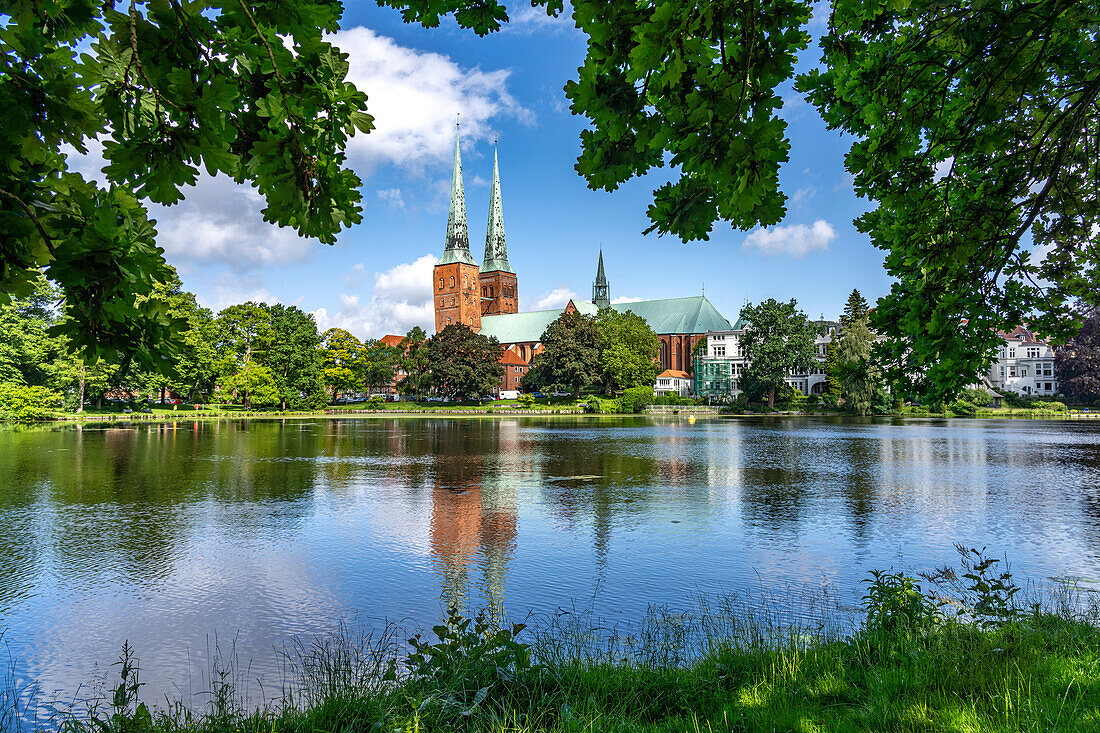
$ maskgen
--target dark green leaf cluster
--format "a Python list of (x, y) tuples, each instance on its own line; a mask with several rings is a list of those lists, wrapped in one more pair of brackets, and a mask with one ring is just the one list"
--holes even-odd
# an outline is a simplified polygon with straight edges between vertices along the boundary
[(783, 218), (785, 197), (778, 188), (778, 170), (790, 151), (785, 122), (776, 113), (783, 103), (774, 89), (792, 76), (796, 53), (807, 46), (808, 36), (802, 27), (810, 15), (810, 3), (802, 0), (743, 0), (617, 2), (574, 0), (575, 25), (588, 35), (588, 54), (576, 80), (565, 85), (573, 113), (585, 115), (593, 124), (581, 134), (582, 153), (575, 167), (593, 189), (613, 190), (628, 179), (668, 165), (676, 171), (672, 180), (656, 189), (648, 213), (651, 231), (674, 234), (683, 240), (708, 239), (714, 222), (721, 219), (741, 228), (778, 223)]
[(476, 333), (465, 324), (450, 324), (428, 341), (428, 358), (431, 364), (431, 384), (441, 396), (458, 399), (480, 398), (491, 395), (492, 391), (499, 386), (504, 374), (500, 360), (503, 350), (496, 338), (484, 336)]
[(527, 390), (561, 387), (571, 390), (575, 399), (583, 388), (600, 380), (600, 355), (601, 333), (597, 318), (574, 311), (567, 311), (549, 324), (539, 340), (544, 349), (534, 357), (531, 368), (523, 377), (522, 384)]
[(998, 341), (997, 330), (1015, 327), (1027, 318), (1031, 326), (1056, 339), (1068, 337), (1079, 320), (1073, 301), (1100, 302), (1100, 262), (1093, 243), (1100, 226), (1100, 105), (1100, 45), (1095, 32), (1100, 23), (1100, 3), (1090, 0), (908, 0), (901, 2), (834, 0), (828, 33), (822, 38), (823, 66), (798, 80), (829, 126), (856, 137), (846, 161), (858, 194), (874, 200), (877, 207), (857, 219), (857, 228), (887, 253), (885, 267), (896, 283), (874, 312), (875, 329), (890, 336), (892, 376), (935, 403), (955, 394), (989, 366)]
[[(99, 359), (126, 362), (135, 358), (143, 368), (158, 368), (179, 350), (179, 323), (171, 321), (158, 299), (147, 298), (157, 283), (172, 279), (143, 203), (176, 204), (202, 170), (252, 184), (266, 200), (265, 219), (330, 244), (342, 228), (361, 220), (359, 180), (345, 165), (344, 147), (352, 134), (371, 130), (365, 95), (347, 81), (348, 59), (323, 38), (337, 29), (342, 6), (333, 0), (296, 0), (292, 3), (235, 0), (163, 0), (122, 6), (78, 0), (19, 3), (0, 19), (0, 101), (4, 130), (0, 146), (0, 298), (28, 295), (40, 271), (61, 288), (65, 317), (58, 327), (90, 364)], [(83, 154), (101, 143), (106, 161), (105, 182), (88, 181), (68, 167), (66, 147)]]
[(1062, 348), (1058, 349), (1055, 355), (1055, 368), (1061, 392), (1078, 402), (1094, 404), (1100, 401), (1100, 312), (1087, 319), (1078, 333)]

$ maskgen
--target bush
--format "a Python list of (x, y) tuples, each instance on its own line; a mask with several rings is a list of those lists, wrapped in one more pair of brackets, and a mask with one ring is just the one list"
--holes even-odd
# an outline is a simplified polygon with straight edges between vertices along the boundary
[(886, 389), (880, 386), (876, 390), (872, 400), (872, 414), (877, 415), (890, 415), (894, 410), (894, 399)]
[(385, 399), (379, 395), (375, 395), (369, 399), (366, 405), (367, 408), (373, 410), (378, 410), (383, 409), (385, 403)]
[(870, 632), (892, 634), (908, 631), (926, 631), (936, 624), (941, 617), (936, 604), (922, 592), (921, 586), (912, 578), (902, 573), (889, 573), (873, 570), (870, 575), (867, 594), (862, 598), (866, 614), (866, 627)]
[(534, 405), (535, 399), (530, 393), (522, 393), (518, 395), (517, 400), (518, 406), (525, 408), (530, 408)]
[(38, 420), (48, 417), (51, 410), (61, 401), (61, 396), (56, 392), (45, 387), (39, 386), (30, 387), (21, 385), (5, 384), (0, 386), (0, 416), (6, 419), (23, 420)]
[(643, 412), (644, 408), (654, 403), (654, 396), (651, 388), (646, 386), (638, 386), (625, 390), (619, 399), (620, 410), (625, 413), (638, 413)]
[(819, 395), (815, 394), (811, 394), (806, 396), (804, 405), (807, 409), (814, 410), (820, 405), (821, 399)]
[(966, 389), (959, 395), (959, 399), (973, 404), (978, 407), (988, 407), (992, 402), (992, 396), (987, 393), (984, 389), (970, 387)]
[(830, 409), (834, 409), (838, 407), (838, 396), (833, 393), (826, 393), (822, 395), (821, 401), (823, 406)]
[(953, 414), (969, 417), (974, 417), (977, 413), (977, 406), (965, 400), (958, 399), (951, 403), (948, 408)]
[(788, 384), (783, 384), (780, 388), (776, 390), (775, 399), (775, 407), (780, 410), (790, 410), (797, 402), (799, 397), (801, 397), (801, 393), (796, 390)]

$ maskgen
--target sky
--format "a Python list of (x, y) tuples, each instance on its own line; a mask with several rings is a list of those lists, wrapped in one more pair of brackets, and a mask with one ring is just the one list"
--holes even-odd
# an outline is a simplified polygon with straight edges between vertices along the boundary
[[(461, 120), (463, 165), (471, 251), (480, 262), (484, 249), (494, 138), (497, 142), (509, 259), (518, 276), (521, 311), (563, 306), (570, 298), (589, 298), (601, 247), (613, 300), (680, 297), (704, 293), (732, 323), (746, 301), (795, 298), (810, 317), (836, 318), (853, 287), (873, 301), (890, 288), (881, 253), (851, 223), (869, 204), (856, 197), (842, 160), (851, 142), (825, 127), (814, 109), (789, 87), (782, 89), (792, 148), (780, 181), (789, 198), (786, 219), (774, 228), (739, 231), (719, 222), (709, 241), (686, 244), (671, 236), (642, 235), (653, 190), (667, 180), (667, 171), (632, 180), (613, 193), (590, 190), (573, 168), (585, 119), (571, 114), (562, 88), (585, 58), (585, 39), (568, 17), (553, 19), (523, 5), (505, 30), (482, 39), (447, 20), (436, 30), (402, 23), (398, 12), (369, 3), (351, 3), (334, 42), (350, 56), (350, 77), (367, 95), (376, 130), (351, 140), (349, 162), (363, 180), (364, 222), (341, 233), (337, 245), (325, 245), (261, 221), (262, 202), (254, 190), (222, 178), (203, 178), (176, 207), (151, 207), (166, 256), (201, 303), (215, 310), (246, 300), (286, 303), (314, 313), (320, 328), (343, 327), (363, 339), (403, 333), (417, 324), (432, 332), (431, 269), (444, 247), (456, 114)], [(814, 45), (800, 57), (800, 71), (813, 66), (821, 54)]]

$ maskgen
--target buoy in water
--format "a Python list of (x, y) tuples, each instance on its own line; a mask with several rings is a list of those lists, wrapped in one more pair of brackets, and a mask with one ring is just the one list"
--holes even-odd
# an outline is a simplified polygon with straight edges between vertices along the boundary
[(689, 418), (689, 424), (694, 424), (696, 420), (695, 416), (694, 415), (690, 415)]

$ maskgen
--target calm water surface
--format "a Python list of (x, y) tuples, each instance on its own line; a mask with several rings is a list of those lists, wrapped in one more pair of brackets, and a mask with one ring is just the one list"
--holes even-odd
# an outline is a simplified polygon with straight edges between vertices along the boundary
[(279, 682), (275, 650), (294, 637), (331, 632), (342, 621), (369, 627), (388, 619), (431, 625), (448, 599), (474, 609), (502, 603), (512, 617), (579, 604), (611, 619), (636, 620), (651, 602), (682, 606), (691, 594), (830, 585), (853, 602), (868, 569), (893, 567), (916, 570), (956, 563), (953, 542), (965, 542), (1010, 557), (1019, 576), (1100, 578), (1100, 422), (990, 421), (845, 421), (838, 419), (744, 419), (685, 421), (569, 417), (516, 419), (374, 419), (254, 421), (0, 430), (0, 625), (20, 678), (69, 695), (100, 666), (111, 663), (127, 639), (140, 656), (148, 694), (156, 698), (200, 684), (215, 637), (252, 663), (251, 678)]

